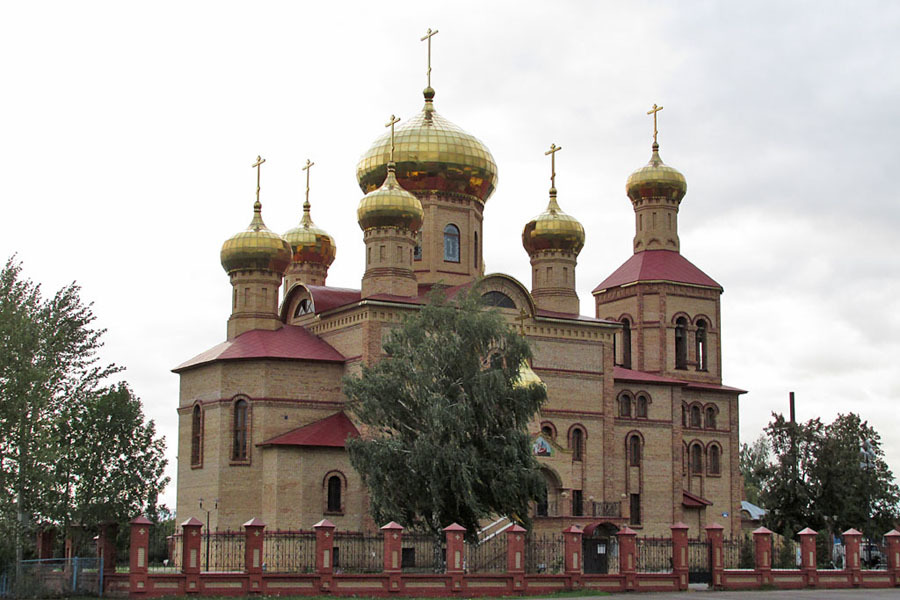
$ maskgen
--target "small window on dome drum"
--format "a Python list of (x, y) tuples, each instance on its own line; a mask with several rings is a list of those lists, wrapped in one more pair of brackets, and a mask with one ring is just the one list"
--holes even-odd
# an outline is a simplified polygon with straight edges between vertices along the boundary
[(452, 224), (448, 224), (444, 229), (444, 261), (449, 262), (460, 262), (460, 233), (458, 228)]

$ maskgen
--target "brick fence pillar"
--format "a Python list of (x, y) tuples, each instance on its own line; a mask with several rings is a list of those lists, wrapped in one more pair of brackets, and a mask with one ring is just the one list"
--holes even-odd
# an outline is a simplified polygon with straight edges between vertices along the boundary
[(398, 573), (402, 571), (402, 538), (403, 526), (393, 521), (381, 527), (383, 535), (383, 572), (388, 573)]
[(185, 590), (189, 593), (197, 593), (199, 589), (199, 578), (201, 570), (202, 522), (194, 516), (182, 523), (182, 565), (181, 572), (186, 575), (185, 582)]
[(564, 543), (565, 563), (564, 570), (565, 574), (569, 576), (572, 589), (576, 589), (580, 588), (581, 582), (581, 576), (583, 572), (582, 565), (582, 553), (583, 547), (582, 543), (583, 535), (583, 530), (576, 525), (572, 525), (563, 531), (564, 537)]
[(636, 568), (636, 538), (637, 532), (626, 526), (617, 533), (619, 549), (619, 567), (620, 575), (624, 576), (626, 590), (635, 590)]
[(249, 576), (250, 591), (254, 593), (260, 593), (262, 585), (262, 577), (264, 558), (264, 535), (265, 525), (259, 518), (254, 518), (243, 524), (245, 532), (245, 554), (244, 561), (245, 571)]
[(331, 586), (331, 579), (334, 569), (333, 559), (334, 551), (334, 535), (335, 525), (327, 519), (323, 519), (313, 526), (316, 536), (316, 571), (320, 578), (320, 591), (330, 592)]
[(38, 559), (49, 559), (54, 558), (53, 553), (53, 548), (55, 540), (55, 529), (46, 525), (44, 525), (38, 530), (36, 544), (36, 554)]
[(139, 516), (130, 522), (129, 574), (129, 595), (136, 595), (145, 593), (147, 589), (148, 555), (149, 549), (149, 535), (152, 522), (143, 516)]
[(672, 538), (673, 552), (673, 572), (676, 576), (678, 580), (678, 589), (682, 591), (687, 590), (689, 586), (688, 573), (689, 575), (688, 560), (688, 532), (689, 526), (682, 522), (677, 522), (670, 526)]
[(893, 579), (893, 585), (896, 586), (900, 585), (900, 533), (895, 529), (887, 533), (885, 536), (887, 555), (887, 569)]
[(758, 575), (760, 584), (772, 584), (772, 579), (771, 571), (772, 565), (772, 558), (771, 554), (772, 546), (772, 532), (763, 526), (751, 532), (753, 533), (755, 550), (755, 568)]
[(99, 557), (103, 564), (104, 572), (115, 573), (117, 555), (116, 544), (116, 540), (118, 532), (118, 524), (114, 522), (106, 522), (100, 524), (100, 530), (98, 544)]
[(816, 535), (817, 537), (817, 532), (808, 527), (797, 533), (800, 538), (801, 556), (801, 568), (807, 586), (811, 587), (815, 587), (818, 581), (817, 576)]
[(851, 584), (855, 586), (860, 586), (861, 569), (860, 560), (860, 545), (862, 533), (855, 529), (851, 528), (843, 533), (845, 548), (845, 561), (844, 568), (849, 571)]
[(444, 528), (446, 539), (446, 572), (451, 575), (451, 591), (457, 593), (461, 592), (462, 588), (462, 578), (465, 568), (465, 551), (464, 536), (467, 529), (456, 523), (454, 523)]
[(717, 589), (722, 587), (723, 583), (724, 565), (724, 527), (717, 523), (713, 523), (705, 527), (706, 537), (710, 552), (710, 567), (712, 575), (712, 587)]
[(526, 529), (517, 524), (514, 524), (506, 530), (507, 542), (507, 572), (513, 576), (513, 588), (516, 593), (524, 592), (525, 588), (525, 541)]

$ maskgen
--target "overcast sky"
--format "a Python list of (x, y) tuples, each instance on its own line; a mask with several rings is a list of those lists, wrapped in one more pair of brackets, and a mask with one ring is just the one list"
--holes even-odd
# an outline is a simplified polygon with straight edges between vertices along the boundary
[[(28, 275), (49, 293), (76, 279), (107, 333), (103, 358), (127, 367), (125, 376), (168, 441), (169, 473), (175, 478), (178, 378), (169, 369), (224, 339), (231, 287), (218, 261), (221, 243), (250, 222), (256, 180), (251, 165), (258, 153), (267, 159), (262, 172), (263, 218), (280, 234), (299, 222), (305, 182), (300, 167), (312, 158), (312, 216), (338, 243), (328, 284), (358, 288), (363, 269), (363, 239), (356, 222), (356, 163), (393, 113), (407, 120), (421, 109), (426, 65), (425, 30), (434, 28), (432, 80), (437, 111), (486, 143), (499, 166), (499, 186), (484, 210), (485, 271), (508, 273), (530, 286), (528, 257), (521, 246), (521, 228), (546, 206), (550, 167), (543, 151), (556, 142), (559, 205), (582, 222), (588, 234), (577, 272), (582, 314), (595, 314), (590, 290), (631, 255), (634, 217), (623, 187), (628, 174), (649, 160), (652, 122), (645, 112), (658, 103), (661, 156), (689, 181), (679, 220), (682, 254), (723, 285), (722, 314), (724, 383), (751, 391), (741, 398), (741, 439), (755, 440), (774, 411), (787, 411), (788, 391), (795, 391), (800, 420), (854, 411), (878, 428), (893, 472), (900, 472), (900, 314), (900, 263), (897, 142), (900, 137), (900, 3), (892, 2), (454, 2), (197, 2), (5, 2), (0, 8), (0, 193), (2, 197), (1, 259), (17, 253)], [(174, 507), (174, 482), (163, 499)]]

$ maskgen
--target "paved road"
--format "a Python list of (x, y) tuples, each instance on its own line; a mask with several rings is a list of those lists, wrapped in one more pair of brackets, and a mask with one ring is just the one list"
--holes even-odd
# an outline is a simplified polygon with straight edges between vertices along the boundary
[[(635, 600), (645, 599), (652, 600), (740, 600), (748, 599), (759, 600), (838, 600), (860, 599), (865, 600), (900, 600), (900, 588), (889, 589), (863, 590), (856, 589), (840, 590), (814, 590), (754, 591), (724, 592), (693, 589), (685, 592), (640, 593), (642, 594), (628, 593), (611, 594), (608, 598)], [(588, 598), (583, 600), (593, 600)]]

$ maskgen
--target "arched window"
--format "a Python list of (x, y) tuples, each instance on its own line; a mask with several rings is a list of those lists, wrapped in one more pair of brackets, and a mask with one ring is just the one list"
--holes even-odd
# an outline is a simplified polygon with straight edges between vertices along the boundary
[(573, 453), (573, 460), (578, 461), (583, 460), (584, 448), (584, 431), (577, 427), (572, 430), (571, 439), (571, 446)]
[(545, 438), (549, 440), (553, 440), (556, 434), (555, 429), (552, 424), (546, 422), (541, 425), (541, 433)]
[(720, 448), (714, 444), (708, 448), (708, 470), (709, 474), (716, 475), (720, 475)]
[(711, 429), (716, 429), (716, 407), (711, 405), (706, 407), (705, 412), (705, 424), (706, 428)]
[(342, 490), (342, 483), (341, 478), (337, 475), (331, 475), (327, 481), (327, 512), (336, 513), (342, 512), (341, 496)]
[(630, 395), (622, 393), (619, 398), (619, 416), (621, 417), (630, 418), (632, 413), (631, 412), (631, 399)]
[(631, 359), (632, 350), (631, 349), (631, 324), (629, 319), (625, 318), (621, 320), (623, 325), (622, 362), (622, 366), (627, 369), (631, 369), (632, 364)]
[(694, 428), (698, 428), (702, 427), (702, 420), (701, 409), (699, 405), (692, 405), (690, 409), (690, 426)]
[(248, 401), (241, 399), (234, 404), (233, 413), (233, 438), (232, 461), (246, 461), (248, 457)]
[(478, 232), (476, 231), (473, 235), (473, 266), (478, 269), (479, 263), (478, 240)]
[(687, 427), (688, 424), (687, 419), (687, 406), (683, 403), (681, 408), (682, 424), (683, 427)]
[(637, 435), (632, 435), (629, 439), (628, 447), (629, 465), (635, 467), (641, 465), (641, 438)]
[(516, 306), (512, 299), (504, 293), (497, 291), (489, 291), (482, 295), (482, 300), (486, 306), (506, 308), (516, 308)]
[(684, 317), (680, 317), (676, 320), (675, 335), (675, 369), (687, 369), (687, 321)]
[(460, 233), (458, 228), (452, 224), (448, 224), (444, 229), (444, 261), (451, 262), (460, 262)]
[(202, 418), (201, 409), (199, 404), (194, 406), (192, 413), (191, 436), (191, 466), (200, 466), (202, 463)]
[(693, 474), (701, 474), (703, 469), (702, 462), (702, 448), (700, 444), (695, 444), (691, 446), (690, 453), (690, 469)]
[(702, 371), (707, 371), (707, 360), (706, 356), (707, 352), (707, 326), (705, 321), (701, 319), (697, 321), (696, 326), (697, 326), (696, 337), (696, 352), (697, 370)]
[(305, 298), (298, 302), (293, 316), (296, 318), (297, 317), (307, 314), (311, 311), (312, 305), (309, 299)]
[(649, 401), (648, 397), (644, 394), (638, 394), (636, 401), (636, 412), (635, 416), (639, 418), (648, 418), (648, 409)]

